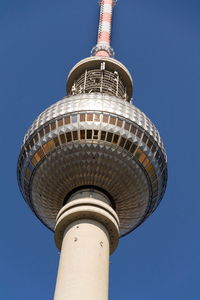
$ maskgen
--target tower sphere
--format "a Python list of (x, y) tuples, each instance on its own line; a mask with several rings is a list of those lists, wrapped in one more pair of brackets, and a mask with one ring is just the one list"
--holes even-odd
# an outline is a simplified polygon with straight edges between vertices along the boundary
[(31, 126), (24, 138), (18, 162), (18, 181), (20, 189), (26, 202), (41, 221), (53, 231), (56, 223), (56, 217), (61, 208), (66, 204), (72, 194), (79, 190), (90, 188), (107, 195), (119, 218), (120, 224), (120, 236), (125, 235), (142, 223), (157, 207), (165, 191), (167, 179), (167, 171), (166, 156), (163, 144), (158, 131), (154, 125), (143, 112), (130, 103), (132, 92), (132, 81), (130, 73), (121, 63), (111, 57), (90, 57), (79, 62), (70, 72), (67, 83), (67, 96), (54, 104), (41, 113)]

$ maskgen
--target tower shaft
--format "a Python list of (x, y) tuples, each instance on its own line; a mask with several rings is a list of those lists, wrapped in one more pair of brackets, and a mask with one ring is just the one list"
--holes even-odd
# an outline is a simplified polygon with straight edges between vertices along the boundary
[(55, 296), (54, 300), (75, 300), (79, 299), (84, 300), (107, 300), (108, 296), (108, 286), (109, 264), (109, 236), (107, 230), (101, 223), (88, 219), (83, 219), (74, 222), (66, 229), (64, 234), (60, 259)]
[(118, 219), (113, 209), (108, 204), (104, 202), (106, 198), (99, 200), (99, 194), (93, 192), (90, 197), (80, 198), (83, 192), (79, 192), (77, 197), (64, 206), (59, 213), (55, 233), (55, 240), (59, 250), (61, 247), (61, 253), (56, 287), (54, 300), (95, 300), (108, 300), (109, 264), (109, 255), (113, 252), (117, 245), (118, 241)]

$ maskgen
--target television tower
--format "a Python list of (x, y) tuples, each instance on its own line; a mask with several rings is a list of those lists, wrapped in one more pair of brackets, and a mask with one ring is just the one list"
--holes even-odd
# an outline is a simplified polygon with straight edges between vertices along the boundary
[(20, 152), (17, 169), (19, 186), (25, 200), (40, 221), (55, 233), (55, 243), (61, 252), (54, 300), (108, 300), (109, 255), (116, 249), (119, 238), (129, 233), (146, 220), (157, 207), (165, 191), (167, 180), (167, 168), (166, 155), (162, 141), (156, 128), (146, 115), (131, 103), (133, 85), (131, 75), (124, 65), (113, 58), (114, 52), (110, 45), (112, 16), (115, 1), (109, 0), (101, 0), (100, 5), (100, 18), (97, 45), (93, 48), (91, 57), (82, 60), (73, 67), (69, 74), (66, 87), (67, 95), (61, 100), (52, 105), (43, 112), (39, 116), (33, 123), (26, 134)]

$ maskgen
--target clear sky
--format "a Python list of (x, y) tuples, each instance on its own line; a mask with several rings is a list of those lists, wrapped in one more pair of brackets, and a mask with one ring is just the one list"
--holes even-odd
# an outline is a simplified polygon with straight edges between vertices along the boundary
[[(119, 0), (114, 12), (112, 44), (115, 50), (117, 59), (124, 63), (133, 75), (134, 83), (134, 103), (151, 118), (158, 128), (165, 143), (169, 164), (169, 180), (166, 194), (158, 209), (142, 226), (126, 237), (122, 238), (118, 248), (111, 258), (110, 285), (110, 300), (200, 300), (199, 280), (200, 258), (199, 223), (200, 200), (199, 191), (200, 181), (199, 136), (200, 120), (199, 116), (200, 106), (200, 43), (199, 35), (200, 21), (200, 0)], [(0, 300), (49, 300), (53, 298), (59, 256), (53, 240), (53, 234), (40, 223), (26, 205), (18, 189), (16, 178), (16, 165), (21, 142), (26, 131), (38, 114), (47, 107), (65, 95), (65, 80), (69, 71), (76, 62), (90, 55), (90, 50), (96, 43), (97, 27), (99, 10), (96, 0), (78, 0), (74, 1), (62, 0), (0, 0), (0, 54), (1, 152), (1, 193)]]

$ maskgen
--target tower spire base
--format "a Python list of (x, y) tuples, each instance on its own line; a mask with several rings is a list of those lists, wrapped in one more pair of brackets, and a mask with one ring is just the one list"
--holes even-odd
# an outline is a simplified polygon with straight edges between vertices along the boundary
[(98, 44), (92, 48), (91, 53), (92, 56), (102, 56), (114, 58), (115, 54), (114, 50), (110, 45), (102, 44)]

